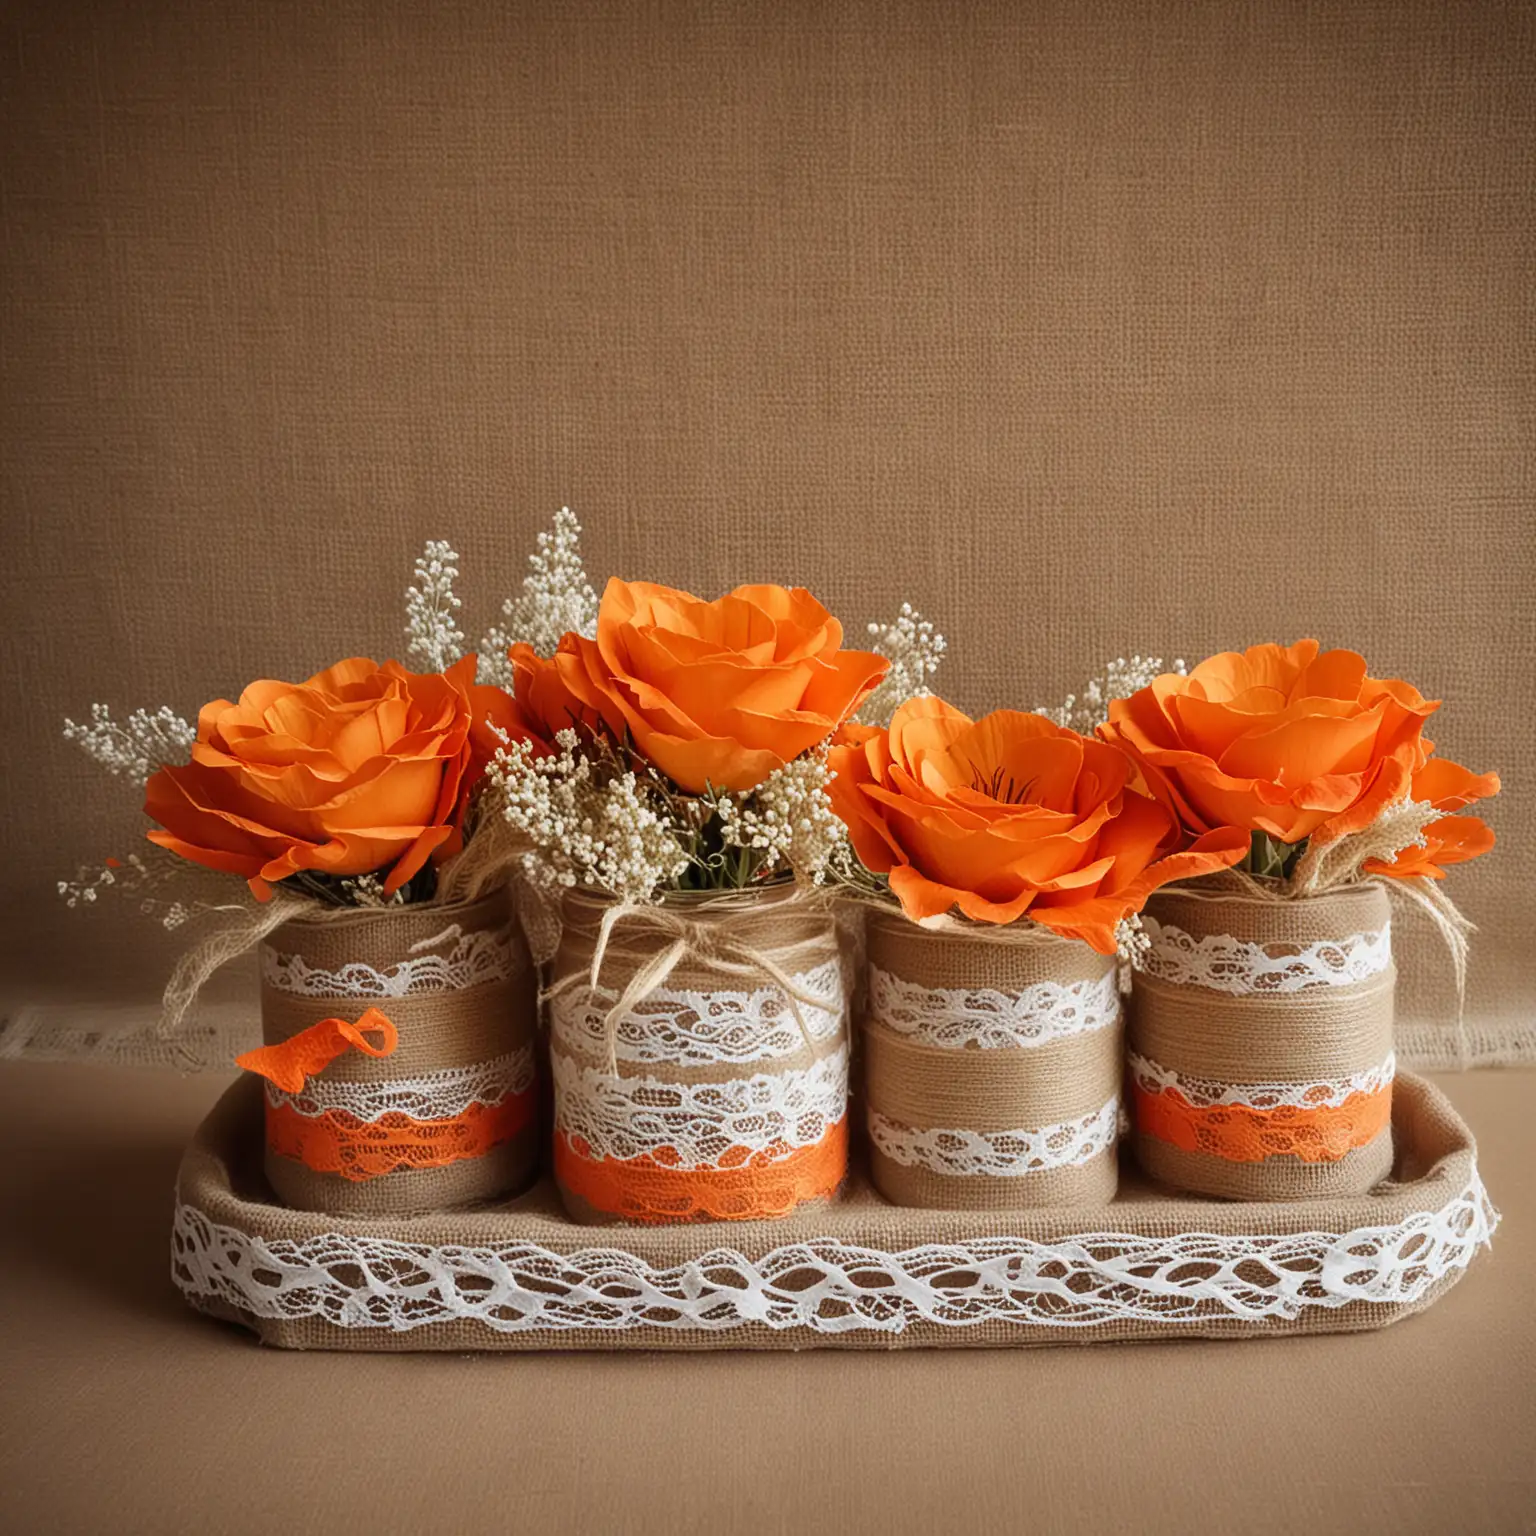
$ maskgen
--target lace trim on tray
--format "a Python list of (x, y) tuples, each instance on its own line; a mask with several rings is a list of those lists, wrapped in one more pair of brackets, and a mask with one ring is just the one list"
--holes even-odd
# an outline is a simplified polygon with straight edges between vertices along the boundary
[(1144, 913), (1141, 920), (1150, 944), (1137, 966), (1146, 975), (1169, 984), (1195, 986), (1235, 994), (1281, 995), (1319, 987), (1353, 985), (1384, 972), (1392, 963), (1390, 923), (1380, 929), (1305, 945), (1288, 954), (1271, 955), (1267, 946), (1217, 934), (1198, 939), (1172, 924), (1162, 923)]
[[(799, 989), (819, 1001), (819, 1006), (799, 1005), (804, 1034), (784, 993), (775, 986), (750, 991), (657, 989), (618, 1021), (612, 1041), (615, 1056), (624, 1061), (695, 1066), (748, 1063), (790, 1057), (805, 1050), (805, 1033), (818, 1042), (837, 1038), (843, 1028), (845, 1000), (841, 961), (833, 959), (791, 979)], [(618, 995), (603, 988), (594, 995), (584, 990), (558, 995), (551, 1003), (551, 1028), (573, 1044), (606, 1056), (611, 1044), (605, 1014)]]
[(425, 953), (411, 955), (381, 970), (363, 962), (350, 962), (335, 970), (309, 966), (301, 954), (282, 954), (267, 944), (261, 947), (261, 967), (264, 983), (286, 994), (315, 998), (396, 998), (425, 993), (466, 990), (489, 982), (505, 980), (516, 974), (514, 951), (508, 931), (498, 928), (481, 929), (465, 934), (455, 925), (433, 943), (454, 937), (453, 947), (447, 954)]
[(1098, 978), (1065, 983), (1050, 981), (1034, 984), (1015, 994), (987, 988), (932, 988), (912, 982), (872, 965), (867, 970), (870, 1015), (883, 1026), (923, 1044), (947, 1048), (1001, 1048), (1030, 1047), (1112, 1026), (1120, 1019), (1120, 1007), (1115, 971)]
[(268, 1104), (287, 1107), (302, 1117), (316, 1118), (335, 1111), (361, 1122), (375, 1122), (389, 1114), (401, 1114), (419, 1121), (445, 1120), (462, 1114), (474, 1104), (490, 1106), (508, 1096), (524, 1093), (533, 1085), (535, 1070), (533, 1046), (529, 1045), (492, 1059), (423, 1076), (382, 1082), (353, 1082), (318, 1077), (307, 1080), (301, 1092), (289, 1093), (268, 1082), (264, 1085)]
[(192, 1302), (218, 1301), (259, 1319), (319, 1319), (344, 1328), (402, 1333), (433, 1324), (469, 1320), (498, 1335), (543, 1331), (601, 1334), (651, 1327), (682, 1333), (722, 1333), (752, 1325), (822, 1334), (867, 1333), (897, 1335), (922, 1322), (960, 1329), (994, 1323), (1069, 1330), (1132, 1323), (1198, 1327), (1219, 1320), (1260, 1323), (1366, 1302), (1402, 1307), (1416, 1302), (1488, 1243), (1498, 1219), (1474, 1167), (1469, 1183), (1438, 1210), (1416, 1212), (1400, 1223), (1335, 1233), (1141, 1236), (1110, 1232), (1085, 1233), (1042, 1244), (1003, 1235), (889, 1251), (823, 1238), (778, 1247), (753, 1260), (726, 1246), (676, 1266), (659, 1267), (612, 1246), (559, 1253), (525, 1240), (479, 1247), (398, 1242), (354, 1233), (271, 1241), (210, 1221), (198, 1208), (178, 1203), (173, 1234), (172, 1279)]
[(733, 1078), (719, 1083), (674, 1083), (646, 1076), (622, 1077), (580, 1065), (556, 1050), (551, 1056), (556, 1098), (556, 1126), (587, 1159), (627, 1159), (664, 1152), (668, 1166), (691, 1169), (730, 1167), (760, 1152), (780, 1156), (821, 1143), (847, 1112), (848, 1050), (842, 1046), (810, 1068)]
[(1135, 1087), (1151, 1095), (1174, 1090), (1193, 1108), (1240, 1107), (1263, 1110), (1291, 1107), (1304, 1109), (1340, 1107), (1356, 1095), (1372, 1095), (1391, 1085), (1396, 1076), (1396, 1057), (1390, 1051), (1382, 1063), (1346, 1078), (1233, 1084), (1186, 1076), (1130, 1051), (1127, 1059)]
[(1118, 1094), (1087, 1116), (1038, 1129), (1009, 1130), (985, 1133), (965, 1128), (925, 1128), (908, 1126), (870, 1109), (867, 1120), (871, 1141), (882, 1153), (903, 1166), (924, 1168), (941, 1175), (1015, 1177), (1085, 1164), (1117, 1144), (1120, 1119), (1120, 1102)]

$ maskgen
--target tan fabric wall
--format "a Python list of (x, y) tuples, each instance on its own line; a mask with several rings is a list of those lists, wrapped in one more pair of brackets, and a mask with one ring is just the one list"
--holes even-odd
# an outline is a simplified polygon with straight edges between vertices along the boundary
[[(491, 619), (537, 528), (565, 501), (586, 518), (592, 567), (710, 590), (747, 578), (805, 581), (853, 622), (888, 615), (908, 597), (951, 636), (944, 690), (966, 706), (1055, 701), (1106, 656), (1147, 649), (1169, 656), (1315, 632), (1451, 701), (1433, 733), (1453, 757), (1506, 772), (1498, 854), (1456, 879), (1455, 893), (1481, 927), (1470, 994), (1477, 1022), (1519, 1021), (1535, 996), (1529, 879), (1536, 853), (1536, 540), (1532, 524), (1536, 99), (1536, 20), (1529, 5), (1408, 3), (741, 4), (268, 3), (180, 0), (81, 5), (13, 4), (0, 34), (3, 369), (3, 875), (13, 989), (147, 996), (169, 947), (129, 915), (65, 913), (51, 887), (79, 861), (134, 845), (135, 803), (57, 736), (58, 717), (92, 702), (198, 704), (259, 674), (300, 675), (343, 654), (399, 647), (399, 593), (421, 540), (440, 534), (462, 550), (471, 628)], [(1402, 994), (1409, 1014), (1443, 1017), (1451, 991), (1427, 936), (1408, 953)]]

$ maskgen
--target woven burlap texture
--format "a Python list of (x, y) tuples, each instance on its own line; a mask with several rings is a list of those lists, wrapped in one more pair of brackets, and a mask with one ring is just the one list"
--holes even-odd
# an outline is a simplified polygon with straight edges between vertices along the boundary
[[(1282, 995), (1235, 994), (1187, 984), (1174, 985), (1135, 970), (1127, 1034), (1132, 1052), (1185, 1077), (1228, 1084), (1287, 1082), (1306, 1084), (1348, 1077), (1379, 1065), (1392, 1050), (1395, 971), (1390, 964), (1384, 972), (1352, 984), (1319, 986)], [(1365, 883), (1319, 896), (1282, 901), (1183, 892), (1173, 887), (1153, 895), (1146, 914), (1197, 939), (1228, 934), (1259, 946), (1276, 959), (1304, 945), (1380, 931), (1390, 919), (1389, 899), (1379, 883)], [(1174, 1146), (1135, 1129), (1136, 1099), (1132, 1093), (1133, 1145), (1139, 1163), (1155, 1180), (1171, 1188), (1236, 1200), (1301, 1199), (1363, 1193), (1388, 1174), (1392, 1161), (1390, 1125), (1336, 1161), (1308, 1162), (1287, 1154), (1248, 1164)]]
[[(258, 677), (301, 677), (344, 656), (401, 654), (401, 592), (425, 538), (454, 542), (471, 640), (495, 620), (537, 532), (563, 502), (583, 517), (589, 569), (718, 593), (746, 580), (806, 583), (857, 633), (910, 599), (951, 642), (935, 685), (966, 710), (1057, 702), (1109, 656), (1186, 656), (1313, 633), (1448, 701), (1429, 733), (1455, 761), (1505, 770), (1494, 854), (1452, 873), (1446, 886), (1476, 924), (1467, 1018), (1485, 1058), (1536, 1011), (1529, 880), (1536, 865), (1536, 540), (1532, 534), (1530, 277), (1536, 250), (1536, 11), (1521, 0), (1242, 4), (874, 0), (789, 8), (772, 0), (524, 5), (253, 6), (229, 0), (142, 0), (130, 8), (19, 1), (0, 58), (0, 177), (7, 205), (0, 459), (6, 510), (0, 605), (9, 617), (0, 692), (9, 773), (0, 836), (11, 979), (3, 1007), (44, 1004), (152, 1001), (182, 943), (130, 910), (66, 911), (53, 882), (140, 842), (139, 797), (59, 738), (60, 716), (167, 701), (186, 714)], [(1416, 1027), (1448, 1028), (1454, 996), (1444, 958), (1404, 923), (1400, 1014)]]
[[(1129, 1173), (1113, 1205), (999, 1213), (905, 1209), (882, 1202), (857, 1170), (840, 1200), (774, 1222), (604, 1228), (600, 1246), (621, 1249), (658, 1268), (685, 1264), (724, 1244), (752, 1259), (789, 1244), (829, 1237), (883, 1252), (961, 1241), (985, 1232), (1045, 1243), (1076, 1233), (1107, 1232), (1167, 1236), (1188, 1232), (1237, 1235), (1342, 1232), (1396, 1224), (1420, 1212), (1436, 1210), (1466, 1187), (1476, 1166), (1473, 1138), (1442, 1094), (1422, 1080), (1404, 1076), (1393, 1108), (1399, 1130), (1396, 1180), (1365, 1196), (1240, 1206), (1158, 1196)], [(410, 1244), (476, 1246), (527, 1240), (560, 1255), (592, 1247), (591, 1236), (570, 1223), (551, 1181), (543, 1180), (519, 1200), (475, 1211), (384, 1220), (319, 1216), (272, 1205), (251, 1156), (258, 1110), (253, 1084), (238, 1084), (225, 1095), (189, 1147), (179, 1175), (178, 1198), (218, 1225), (276, 1240), (301, 1241), (327, 1232), (354, 1233)], [(341, 1327), (313, 1318), (281, 1320), (238, 1316), (266, 1342), (291, 1349), (384, 1350), (793, 1349), (811, 1342), (803, 1332), (749, 1323), (720, 1334), (641, 1326), (595, 1336), (552, 1329), (503, 1335), (469, 1320), (429, 1324), (407, 1332)], [(1294, 1318), (1253, 1321), (1216, 1313), (1195, 1325), (1119, 1321), (1068, 1331), (990, 1321), (963, 1329), (921, 1320), (898, 1335), (817, 1334), (818, 1348), (1032, 1346), (1138, 1338), (1240, 1337), (1363, 1330), (1379, 1326), (1428, 1307), (1457, 1277), (1452, 1273), (1411, 1304), (1352, 1302), (1335, 1309), (1312, 1307)], [(233, 1315), (215, 1303), (205, 1308), (219, 1315)]]
[[(656, 909), (625, 912), (609, 897), (581, 891), (568, 892), (561, 906), (561, 940), (550, 969), (549, 990), (613, 1009), (640, 975), (677, 942), (681, 956), (645, 995), (665, 990), (698, 994), (774, 991), (790, 1003), (773, 972), (790, 981), (834, 960), (841, 967), (846, 987), (848, 960), (834, 915), (826, 902), (790, 886), (753, 892), (674, 893)], [(768, 1061), (700, 1064), (630, 1061), (562, 1030), (559, 1010), (551, 1010), (550, 1051), (555, 1058), (622, 1078), (647, 1078), (663, 1086), (726, 1082), (743, 1077), (802, 1071), (848, 1047), (847, 1025), (835, 1035), (814, 1040), (807, 1031), (801, 1049)], [(616, 1220), (562, 1185), (561, 1192), (572, 1219), (585, 1225)], [(668, 1175), (662, 1169), (632, 1176), (637, 1199), (647, 1187), (662, 1196)], [(557, 1137), (566, 1125), (557, 1073), (554, 1114)], [(671, 932), (655, 927), (670, 920), (681, 925)], [(597, 994), (591, 989), (594, 961), (597, 965)]]
[[(396, 1050), (385, 1058), (347, 1051), (323, 1070), (322, 1079), (379, 1084), (477, 1064), (534, 1044), (537, 1018), (535, 978), (526, 947), (512, 920), (506, 890), (497, 890), (470, 903), (440, 908), (367, 911), (321, 922), (299, 920), (282, 925), (264, 944), (277, 955), (300, 957), (310, 969), (334, 972), (353, 962), (384, 972), (405, 959), (448, 948), (456, 936), (492, 930), (504, 935), (512, 959), (509, 975), (471, 987), (373, 999), (352, 996), (295, 996), (265, 981), (260, 992), (264, 1043), (278, 1044), (328, 1016), (356, 1017), (372, 1001), (386, 1013), (400, 1035)], [(264, 1162), (270, 1184), (285, 1202), (299, 1209), (358, 1215), (393, 1215), (463, 1206), (520, 1190), (534, 1176), (540, 1140), (535, 1122), (476, 1158), (463, 1158), (438, 1167), (409, 1168), (361, 1181), (309, 1168), (295, 1158), (268, 1151)]]
[[(1122, 1028), (1096, 1029), (1037, 1046), (950, 1049), (900, 1035), (866, 1008), (862, 1019), (866, 1110), (912, 1127), (979, 1131), (1036, 1130), (1091, 1115), (1119, 1092), (1122, 1073)], [(865, 929), (868, 964), (926, 989), (989, 989), (1011, 997), (1040, 982), (1099, 980), (1116, 964), (1080, 942), (1046, 936), (1030, 924), (1021, 934), (956, 924), (941, 932), (928, 933), (898, 913), (871, 908)], [(917, 1163), (906, 1165), (870, 1146), (871, 1178), (882, 1195), (898, 1204), (915, 1207), (997, 1209), (1104, 1204), (1115, 1195), (1118, 1159), (1112, 1146), (1081, 1165), (1050, 1168), (1015, 1177), (949, 1174)]]

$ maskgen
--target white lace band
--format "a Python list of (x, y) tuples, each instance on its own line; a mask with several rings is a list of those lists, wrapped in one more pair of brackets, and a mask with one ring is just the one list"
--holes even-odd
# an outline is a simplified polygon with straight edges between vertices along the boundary
[(1198, 939), (1172, 924), (1163, 923), (1143, 913), (1141, 921), (1150, 945), (1136, 964), (1145, 975), (1170, 984), (1196, 986), (1234, 994), (1286, 994), (1319, 987), (1353, 985), (1380, 974), (1392, 964), (1390, 923), (1378, 930), (1296, 947), (1294, 953), (1270, 955), (1268, 946), (1225, 935), (1211, 935)]
[(674, 1083), (647, 1076), (624, 1077), (585, 1067), (558, 1051), (552, 1053), (557, 1130), (584, 1142), (588, 1158), (626, 1160), (667, 1148), (671, 1165), (692, 1170), (717, 1168), (732, 1149), (788, 1156), (792, 1151), (820, 1144), (847, 1112), (848, 1054), (843, 1046), (808, 1068), (733, 1078), (719, 1083)]
[(984, 1133), (968, 1129), (911, 1127), (870, 1109), (867, 1120), (871, 1141), (885, 1155), (902, 1166), (924, 1168), (938, 1174), (960, 1176), (1019, 1177), (1060, 1168), (1083, 1165), (1117, 1144), (1121, 1103), (1118, 1094), (1086, 1117), (1045, 1127)]
[[(692, 1066), (748, 1063), (786, 1058), (804, 1051), (807, 1033), (815, 1042), (835, 1039), (843, 1029), (845, 1001), (841, 962), (835, 958), (791, 979), (800, 991), (819, 1001), (799, 1004), (800, 1022), (780, 988), (768, 987), (753, 991), (657, 989), (618, 1021), (611, 1040), (615, 1056), (624, 1061)], [(551, 1002), (551, 1025), (561, 1039), (606, 1057), (611, 1046), (605, 1018), (617, 995), (601, 987), (595, 995), (583, 988), (559, 994)]]
[(352, 962), (333, 970), (309, 967), (301, 954), (282, 954), (268, 944), (261, 947), (261, 968), (264, 982), (276, 990), (292, 995), (315, 998), (397, 998), (424, 993), (462, 990), (511, 977), (515, 972), (514, 952), (510, 934), (505, 928), (486, 928), (464, 934), (456, 923), (430, 943), (454, 942), (447, 953), (419, 953), (381, 970), (362, 962)]
[(1115, 972), (1111, 970), (1101, 977), (1065, 983), (1049, 981), (1034, 984), (1015, 994), (987, 988), (931, 988), (905, 979), (871, 964), (867, 971), (870, 1016), (884, 1026), (921, 1044), (947, 1048), (1005, 1048), (1030, 1047), (1112, 1026), (1120, 1019), (1120, 1005)]
[(265, 1086), (267, 1101), (275, 1106), (285, 1106), (307, 1118), (317, 1118), (331, 1111), (341, 1111), (370, 1124), (391, 1113), (402, 1113), (415, 1120), (432, 1121), (458, 1117), (474, 1105), (493, 1106), (532, 1087), (536, 1070), (532, 1045), (483, 1062), (445, 1070), (422, 1077), (371, 1083), (331, 1080), (321, 1077), (309, 1079), (300, 1093), (287, 1093), (269, 1082)]
[(1133, 1083), (1141, 1090), (1154, 1095), (1173, 1088), (1192, 1106), (1197, 1108), (1238, 1107), (1266, 1110), (1287, 1107), (1311, 1109), (1337, 1108), (1356, 1095), (1378, 1093), (1395, 1081), (1396, 1055), (1390, 1052), (1378, 1065), (1346, 1078), (1234, 1084), (1184, 1076), (1131, 1051), (1128, 1057)]
[(329, 1233), (299, 1240), (269, 1240), (209, 1220), (198, 1208), (178, 1203), (173, 1234), (173, 1279), (192, 1302), (217, 1301), (259, 1319), (320, 1320), (345, 1329), (401, 1332), (462, 1320), (481, 1325), (488, 1339), (536, 1331), (602, 1335), (649, 1327), (685, 1334), (724, 1334), (749, 1326), (816, 1335), (899, 1335), (918, 1323), (961, 1329), (999, 1323), (1048, 1330), (1082, 1330), (1126, 1323), (1195, 1328), (1220, 1320), (1259, 1324), (1366, 1302), (1398, 1307), (1415, 1304), (1486, 1245), (1498, 1220), (1474, 1168), (1469, 1183), (1444, 1204), (1391, 1225), (1279, 1235), (1082, 1233), (1043, 1243), (1000, 1235), (891, 1251), (824, 1238), (788, 1244), (754, 1259), (724, 1247), (674, 1266), (659, 1266), (612, 1246), (559, 1253), (527, 1240), (477, 1247), (400, 1242), (354, 1233)]

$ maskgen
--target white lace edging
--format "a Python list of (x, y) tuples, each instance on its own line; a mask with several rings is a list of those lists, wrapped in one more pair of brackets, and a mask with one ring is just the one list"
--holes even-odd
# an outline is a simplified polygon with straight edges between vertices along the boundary
[(532, 1087), (535, 1075), (534, 1052), (531, 1045), (483, 1062), (445, 1070), (422, 1077), (370, 1083), (311, 1078), (300, 1093), (287, 1093), (269, 1082), (264, 1085), (268, 1103), (287, 1107), (307, 1118), (316, 1118), (333, 1111), (343, 1112), (370, 1124), (391, 1113), (401, 1113), (420, 1121), (444, 1120), (462, 1115), (473, 1105), (493, 1106)]
[[(835, 958), (791, 979), (798, 989), (818, 1000), (818, 1005), (800, 1004), (804, 1033), (783, 991), (773, 986), (749, 992), (722, 990), (703, 992), (658, 988), (617, 1022), (611, 1041), (616, 1058), (639, 1063), (663, 1063), (687, 1066), (748, 1063), (789, 1057), (804, 1051), (806, 1033), (816, 1042), (836, 1038), (843, 1029), (845, 997), (841, 962)], [(584, 988), (558, 995), (551, 1001), (551, 1027), (560, 1036), (590, 1051), (607, 1054), (611, 1046), (605, 1016), (617, 994), (600, 987), (595, 995)]]
[(1151, 1095), (1175, 1089), (1193, 1108), (1242, 1107), (1263, 1110), (1290, 1107), (1309, 1109), (1337, 1108), (1356, 1095), (1377, 1093), (1391, 1085), (1396, 1076), (1396, 1057), (1391, 1051), (1380, 1064), (1346, 1078), (1232, 1084), (1186, 1076), (1130, 1051), (1128, 1061), (1134, 1084)]
[(871, 1141), (882, 1153), (904, 1167), (920, 1167), (939, 1174), (963, 1176), (1018, 1177), (1065, 1167), (1080, 1166), (1115, 1146), (1119, 1133), (1120, 1103), (1118, 1094), (1085, 1117), (1037, 1129), (1009, 1130), (985, 1133), (965, 1128), (913, 1128), (870, 1109), (867, 1120)]
[(587, 1157), (626, 1160), (667, 1147), (675, 1154), (668, 1161), (681, 1169), (714, 1169), (731, 1149), (787, 1154), (819, 1144), (847, 1112), (848, 1054), (844, 1046), (808, 1068), (734, 1078), (723, 1082), (682, 1084), (649, 1077), (621, 1077), (580, 1065), (558, 1051), (552, 1052), (556, 1130), (585, 1141)]
[(986, 1237), (888, 1252), (824, 1238), (781, 1246), (754, 1260), (725, 1247), (676, 1266), (658, 1268), (623, 1249), (593, 1248), (561, 1254), (526, 1240), (476, 1247), (404, 1243), (350, 1233), (271, 1241), (210, 1221), (198, 1208), (179, 1202), (173, 1230), (172, 1276), (190, 1301), (219, 1300), (257, 1319), (321, 1320), (342, 1328), (404, 1333), (427, 1325), (469, 1321), (495, 1336), (534, 1331), (616, 1333), (649, 1326), (682, 1333), (721, 1333), (753, 1325), (825, 1335), (864, 1333), (897, 1335), (920, 1323), (963, 1329), (992, 1323), (1069, 1331), (1125, 1323), (1200, 1327), (1219, 1319), (1260, 1324), (1363, 1302), (1411, 1306), (1488, 1243), (1498, 1220), (1474, 1167), (1469, 1183), (1440, 1209), (1415, 1213), (1395, 1225), (1278, 1236), (1080, 1234), (1041, 1244), (1016, 1237)]
[(351, 962), (333, 971), (309, 966), (300, 954), (282, 954), (268, 944), (261, 947), (262, 980), (279, 992), (311, 998), (397, 998), (424, 993), (465, 990), (485, 983), (507, 979), (514, 974), (514, 952), (510, 935), (505, 929), (487, 928), (464, 934), (455, 924), (432, 943), (455, 939), (452, 948), (447, 954), (425, 953), (411, 955), (382, 970), (362, 962)]
[(1381, 929), (1301, 946), (1292, 954), (1270, 955), (1268, 946), (1218, 934), (1198, 939), (1172, 924), (1162, 923), (1144, 913), (1140, 919), (1150, 944), (1136, 964), (1146, 975), (1169, 984), (1197, 986), (1233, 994), (1287, 994), (1317, 987), (1352, 985), (1384, 972), (1392, 964), (1390, 923), (1384, 923)]
[(930, 988), (870, 965), (867, 970), (870, 1015), (880, 1024), (919, 1043), (946, 1048), (1008, 1048), (1036, 1046), (1115, 1025), (1121, 1015), (1115, 971), (1111, 970), (1101, 977), (1065, 983), (1047, 981), (1030, 985), (1017, 994), (986, 988)]

